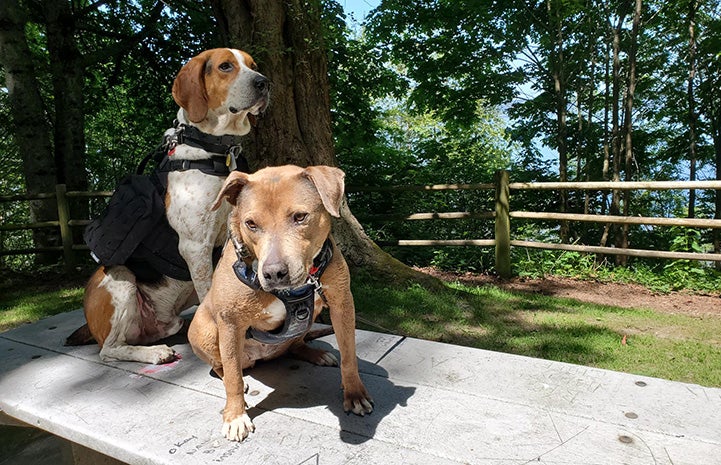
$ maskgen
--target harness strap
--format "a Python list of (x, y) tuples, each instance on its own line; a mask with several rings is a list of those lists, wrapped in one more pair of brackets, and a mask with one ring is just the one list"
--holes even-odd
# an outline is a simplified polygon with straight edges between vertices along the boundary
[[(331, 239), (327, 238), (318, 254), (314, 259), (306, 284), (294, 289), (275, 290), (270, 292), (284, 304), (286, 311), (286, 316), (283, 326), (278, 330), (269, 332), (260, 330), (250, 327), (246, 333), (246, 339), (253, 339), (266, 344), (279, 344), (302, 335), (309, 330), (313, 322), (313, 316), (316, 293), (327, 304), (327, 299), (323, 293), (320, 278), (330, 262), (333, 256)], [(233, 265), (233, 270), (240, 281), (254, 290), (261, 290), (257, 271), (252, 265), (248, 266), (244, 260), (249, 258), (244, 246), (231, 236), (237, 257), (236, 261)]]
[[(163, 158), (156, 170), (163, 172), (176, 171), (184, 171), (192, 169), (199, 170), (206, 174), (218, 176), (226, 176), (232, 171), (230, 167), (227, 163), (227, 156), (222, 156), (214, 155), (210, 158), (197, 160), (177, 159), (167, 156)], [(244, 172), (249, 172), (249, 168), (244, 157), (236, 157), (237, 169)]]
[[(156, 164), (156, 170), (166, 179), (168, 171), (185, 171), (191, 169), (196, 169), (206, 174), (218, 176), (226, 176), (232, 171), (237, 170), (245, 172), (250, 172), (248, 161), (241, 153), (241, 145), (242, 136), (232, 135), (215, 135), (204, 133), (196, 127), (179, 123), (175, 120), (174, 132), (165, 135), (161, 143), (145, 156), (136, 169), (136, 174), (142, 174), (151, 158)], [(209, 158), (190, 160), (173, 158), (177, 145), (187, 145), (201, 149), (209, 153)], [(167, 184), (163, 178), (163, 185)]]
[(231, 135), (222, 135), (218, 136), (205, 133), (199, 130), (197, 127), (183, 124), (177, 124), (177, 145), (184, 144), (203, 149), (211, 153), (223, 154), (228, 153), (231, 147), (239, 146), (243, 136)]

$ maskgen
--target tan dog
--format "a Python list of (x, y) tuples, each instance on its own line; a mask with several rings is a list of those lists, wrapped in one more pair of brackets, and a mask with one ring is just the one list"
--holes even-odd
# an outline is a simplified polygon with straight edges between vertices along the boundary
[[(347, 264), (330, 236), (332, 216), (338, 216), (344, 193), (343, 172), (336, 168), (321, 166), (302, 168), (295, 166), (264, 168), (251, 176), (237, 171), (229, 176), (213, 207), (218, 209), (226, 198), (234, 207), (228, 221), (231, 238), (214, 273), (210, 291), (200, 305), (191, 324), (188, 336), (195, 353), (210, 365), (223, 381), (227, 397), (223, 417), (223, 434), (230, 440), (242, 441), (255, 428), (246, 412), (244, 397), (243, 369), (253, 366), (256, 360), (265, 360), (277, 357), (288, 351), (298, 358), (320, 365), (338, 365), (333, 354), (306, 346), (302, 334), (290, 340), (273, 345), (259, 342), (254, 338), (247, 338), (246, 331), (271, 331), (280, 327), (287, 318), (286, 306), (272, 293), (281, 293), (304, 286), (313, 272), (314, 263), (327, 242), (332, 248), (332, 255), (320, 279), (322, 294), (315, 292), (311, 302), (313, 319), (319, 314), (324, 303), (328, 307), (340, 351), (344, 410), (361, 415), (372, 412), (371, 399), (359, 376), (355, 348), (355, 314)], [(259, 290), (240, 282), (233, 268), (243, 260), (248, 268), (257, 269)]]
[(174, 82), (172, 94), (180, 108), (177, 114), (178, 126), (166, 132), (168, 151), (162, 174), (168, 177), (164, 199), (165, 215), (170, 226), (178, 235), (178, 252), (187, 265), (188, 278), (170, 277), (168, 273), (154, 267), (153, 262), (133, 258), (123, 263), (100, 267), (90, 279), (85, 289), (84, 308), (87, 324), (68, 338), (68, 344), (74, 345), (96, 340), (101, 348), (99, 357), (103, 360), (124, 360), (158, 364), (172, 361), (175, 355), (174, 350), (166, 345), (145, 346), (180, 331), (184, 320), (177, 315), (189, 306), (204, 298), (210, 288), (213, 269), (212, 254), (214, 247), (223, 245), (226, 239), (226, 220), (230, 210), (229, 206), (211, 211), (210, 206), (224, 184), (226, 177), (237, 161), (240, 165), (238, 138), (251, 130), (250, 120), (266, 109), (269, 99), (269, 80), (257, 71), (253, 59), (244, 51), (223, 48), (205, 51), (190, 60), (179, 72)]

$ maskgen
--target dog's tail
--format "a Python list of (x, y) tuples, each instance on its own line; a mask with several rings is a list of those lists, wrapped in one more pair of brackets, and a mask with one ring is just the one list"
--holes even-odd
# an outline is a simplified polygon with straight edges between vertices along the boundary
[(91, 333), (87, 324), (85, 324), (76, 330), (67, 338), (65, 342), (65, 346), (74, 346), (87, 345), (92, 344), (96, 342), (94, 338)]

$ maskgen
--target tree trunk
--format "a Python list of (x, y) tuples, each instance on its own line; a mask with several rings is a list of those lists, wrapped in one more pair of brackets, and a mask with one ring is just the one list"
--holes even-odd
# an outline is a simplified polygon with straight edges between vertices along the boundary
[[(247, 0), (209, 0), (221, 27), (225, 29), (220, 36), (230, 38), (229, 45), (250, 52), (260, 69), (272, 81), (271, 102), (265, 115), (258, 120), (256, 130), (252, 132), (244, 152), (253, 170), (272, 165), (293, 164), (304, 166), (319, 164), (337, 166), (331, 130), (327, 51), (324, 43), (320, 1), (289, 0), (283, 1)], [(414, 271), (378, 248), (366, 235), (361, 226), (345, 206), (340, 220), (335, 222), (334, 235), (350, 266), (368, 268), (373, 275), (385, 277), (395, 282), (421, 279), (429, 283), (436, 282), (424, 274)]]
[[(54, 140), (55, 160), (58, 183), (66, 184), (68, 190), (87, 190), (88, 185), (85, 158), (84, 85), (85, 68), (75, 40), (76, 20), (68, 0), (44, 0), (43, 7), (46, 23), (48, 51), (53, 88), (53, 97), (55, 117), (54, 122)], [(86, 218), (88, 214), (87, 199), (73, 199), (70, 208), (76, 218)], [(77, 228), (74, 232), (74, 241), (82, 241), (82, 231)]]
[(75, 27), (75, 19), (67, 1), (47, 0), (44, 3), (44, 12), (46, 16), (47, 43), (52, 76), (55, 116), (55, 157), (59, 183), (67, 184), (69, 190), (84, 189), (88, 186), (85, 170), (84, 106), (83, 97), (84, 69), (79, 51), (74, 41)]
[[(604, 66), (604, 110), (603, 129), (604, 133), (603, 138), (603, 153), (604, 155), (602, 169), (602, 179), (606, 181), (610, 180), (610, 144), (609, 117), (611, 101), (610, 89), (611, 87), (610, 69), (611, 57), (611, 46), (608, 39), (605, 41)], [(607, 223), (604, 227), (602, 235), (599, 242), (599, 246), (606, 246), (610, 230), (611, 224)], [(608, 205), (610, 209), (608, 198), (608, 193), (604, 191), (600, 215), (606, 214)], [(604, 1), (604, 10), (608, 17), (608, 4)]]
[[(567, 137), (567, 101), (564, 62), (563, 33), (563, 19), (560, 10), (561, 6), (556, 2), (554, 11), (554, 2), (547, 0), (547, 6), (549, 17), (556, 25), (556, 36), (554, 42), (554, 47), (549, 68), (552, 70), (556, 103), (557, 132), (556, 136), (559, 158), (559, 182), (568, 182), (568, 160)], [(570, 234), (568, 221), (561, 221), (559, 234), (561, 243), (568, 243)], [(559, 193), (560, 197), (560, 211), (563, 213), (568, 211), (568, 195), (566, 189), (561, 189)]]
[[(55, 192), (56, 175), (50, 136), (50, 127), (45, 112), (38, 81), (36, 77), (36, 66), (32, 61), (24, 30), (27, 19), (17, 0), (3, 0), (0, 4), (0, 61), (5, 71), (6, 84), (13, 117), (15, 138), (22, 161), (22, 168), (27, 193), (31, 194)], [(57, 220), (57, 208), (54, 200), (30, 201), (31, 222)], [(60, 244), (59, 231), (40, 229), (33, 232), (33, 239), (36, 247), (46, 247)], [(57, 260), (46, 255), (38, 255), (37, 262), (50, 263)]]
[[(635, 0), (635, 4), (631, 35), (628, 56), (629, 73), (627, 82), (624, 117), (624, 149), (625, 153), (624, 162), (624, 179), (630, 182), (633, 178), (633, 149), (632, 140), (633, 120), (632, 115), (634, 104), (636, 82), (637, 46), (640, 23), (642, 0)], [(632, 192), (626, 189), (623, 193), (623, 215), (627, 217), (630, 213), (630, 203)], [(629, 244), (628, 233), (629, 229), (628, 225), (624, 225), (622, 230), (620, 248), (628, 248)], [(619, 256), (621, 263), (625, 265), (628, 259), (626, 256)]]
[[(588, 89), (587, 119), (586, 128), (583, 137), (581, 138), (584, 142), (584, 147), (583, 151), (584, 157), (584, 181), (589, 181), (591, 175), (590, 171), (591, 159), (596, 149), (593, 144), (593, 123), (595, 107), (596, 85), (597, 48), (597, 38), (594, 33), (589, 32), (589, 53), (591, 60)], [(584, 214), (590, 214), (590, 192), (584, 189)], [(590, 27), (593, 22), (589, 18), (589, 31), (595, 31), (595, 28)]]
[[(697, 162), (696, 143), (696, 128), (697, 118), (695, 106), (694, 86), (694, 82), (696, 74), (696, 53), (697, 49), (695, 31), (696, 12), (698, 7), (698, 0), (690, 0), (689, 5), (689, 74), (687, 86), (688, 115), (689, 119), (689, 160), (690, 166), (689, 181), (696, 181), (696, 166)], [(688, 217), (695, 218), (695, 214), (696, 192), (692, 188), (689, 192)]]
[[(714, 151), (715, 173), (715, 180), (721, 180), (721, 95), (711, 95), (707, 107), (707, 114), (709, 118), (712, 135)], [(717, 229), (712, 229), (714, 253), (721, 253), (721, 230)], [(715, 190), (715, 204), (714, 219), (721, 219), (721, 190)], [(715, 262), (715, 266), (717, 270), (721, 270), (721, 262)], [(717, 86), (713, 86), (714, 91), (720, 93)]]
[[(612, 35), (613, 39), (612, 46), (612, 71), (611, 76), (612, 86), (611, 109), (611, 163), (612, 168), (611, 181), (620, 181), (620, 172), (621, 166), (620, 162), (621, 154), (620, 119), (620, 95), (621, 81), (620, 76), (621, 72), (620, 55), (621, 31), (625, 15), (620, 13), (616, 26), (612, 28)], [(619, 190), (613, 190), (609, 212), (612, 215), (619, 215), (621, 207), (620, 194)], [(607, 229), (604, 233), (604, 243), (610, 237), (612, 237), (616, 228), (607, 224)], [(620, 247), (620, 235), (616, 235), (615, 242)], [(617, 255), (616, 259), (617, 263), (619, 259)]]

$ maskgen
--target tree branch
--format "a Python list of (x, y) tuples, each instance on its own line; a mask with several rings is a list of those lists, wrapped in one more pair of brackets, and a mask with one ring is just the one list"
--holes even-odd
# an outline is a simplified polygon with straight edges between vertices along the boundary
[(156, 25), (165, 6), (164, 1), (158, 1), (154, 6), (150, 13), (144, 27), (138, 33), (128, 37), (124, 40), (120, 40), (109, 46), (88, 54), (83, 57), (83, 65), (87, 66), (91, 64), (96, 63), (106, 58), (113, 58), (126, 52), (134, 47), (150, 34), (148, 33), (157, 26)]

